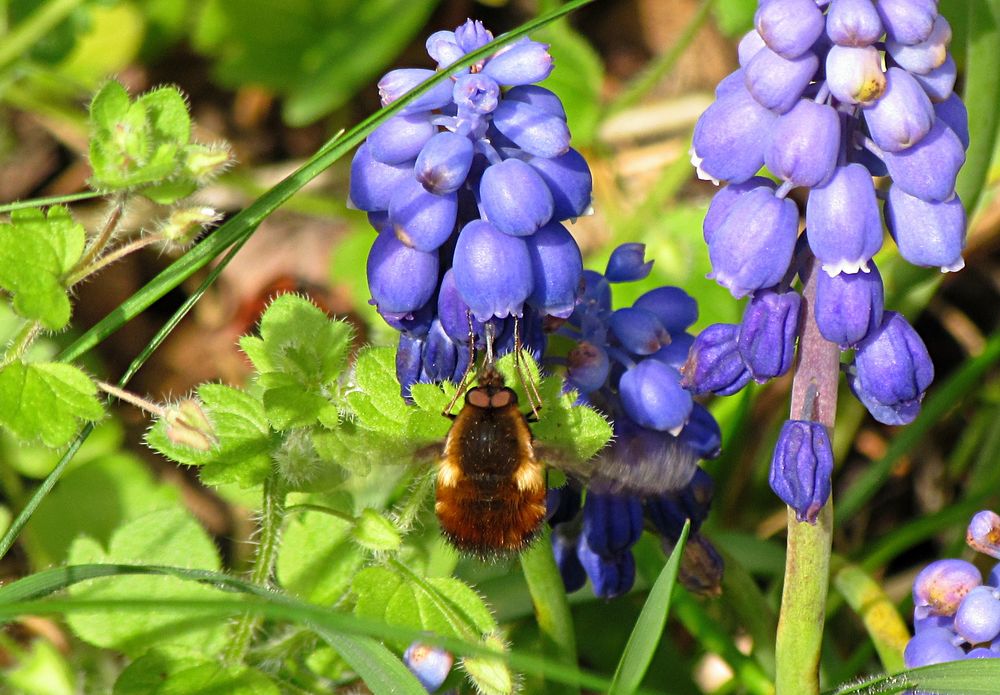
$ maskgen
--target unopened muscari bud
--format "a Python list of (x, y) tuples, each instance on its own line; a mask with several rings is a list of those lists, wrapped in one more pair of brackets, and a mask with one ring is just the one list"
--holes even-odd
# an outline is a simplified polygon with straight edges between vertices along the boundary
[(505, 100), (515, 101), (525, 103), (564, 120), (566, 119), (566, 112), (560, 98), (552, 91), (537, 85), (530, 84), (516, 86), (509, 89), (504, 95)]
[(499, 131), (529, 154), (544, 157), (556, 157), (566, 153), (569, 149), (570, 134), (565, 120), (527, 103), (502, 100), (493, 113), (493, 124)]
[(684, 425), (690, 414), (693, 403), (690, 392), (682, 387), (680, 383), (681, 376), (678, 371), (661, 362), (651, 359), (646, 359), (624, 372), (619, 382), (619, 392), (625, 413), (638, 424), (649, 429), (677, 434)]
[(796, 186), (813, 187), (822, 184), (833, 173), (840, 147), (840, 120), (834, 107), (802, 98), (791, 110), (777, 119), (769, 145), (765, 151), (765, 162), (769, 170), (781, 179), (789, 181)]
[(815, 74), (818, 64), (816, 55), (808, 51), (794, 59), (786, 59), (765, 46), (758, 52), (744, 69), (746, 87), (753, 97), (762, 105), (778, 114), (782, 114), (790, 110), (797, 102)]
[(842, 273), (832, 276), (824, 272), (818, 273), (814, 309), (817, 327), (825, 339), (838, 345), (843, 349), (853, 347), (881, 324), (884, 306), (884, 289), (881, 277), (874, 262), (869, 262), (869, 272)]
[(745, 34), (741, 39), (738, 45), (738, 59), (741, 67), (746, 67), (759, 50), (766, 45), (763, 39), (754, 28)]
[(848, 384), (855, 395), (878, 421), (890, 425), (908, 424), (916, 417), (926, 390), (933, 380), (934, 368), (927, 350), (918, 334), (899, 313), (886, 311), (883, 316), (882, 324), (858, 345), (853, 370), (848, 372)]
[(755, 381), (762, 383), (786, 373), (792, 367), (799, 324), (800, 295), (795, 291), (781, 292), (767, 289), (755, 292), (744, 313), (737, 342), (739, 353)]
[(627, 351), (635, 355), (645, 356), (656, 352), (662, 347), (670, 343), (670, 335), (659, 320), (653, 313), (633, 306), (620, 308), (614, 312), (609, 319), (609, 323), (611, 330)]
[(827, 84), (832, 95), (840, 101), (849, 104), (871, 104), (882, 96), (886, 87), (886, 80), (881, 64), (882, 57), (874, 46), (855, 47), (833, 46), (826, 57), (826, 72)]
[(833, 465), (833, 454), (827, 430), (821, 423), (801, 420), (790, 420), (785, 422), (779, 434), (772, 460), (769, 479), (771, 488), (784, 502), (795, 510), (797, 519), (814, 524), (822, 507), (826, 504), (830, 494)]
[(485, 321), (493, 317), (502, 318), (510, 315), (521, 316), (524, 301), (531, 295), (533, 286), (531, 256), (523, 239), (502, 233), (487, 221), (475, 220), (465, 226), (459, 235), (454, 254), (455, 283), (461, 297), (468, 305), (477, 319)]
[(523, 38), (518, 42), (503, 48), (486, 62), (482, 72), (502, 84), (515, 86), (526, 85), (546, 79), (553, 69), (553, 62), (545, 44)]
[(832, 275), (842, 272), (853, 273), (867, 269), (869, 261), (881, 247), (883, 235), (875, 189), (870, 172), (859, 163), (836, 167), (828, 182), (810, 191), (806, 212), (807, 236), (811, 250), (820, 261), (825, 272)]
[(609, 599), (624, 594), (633, 586), (635, 579), (635, 560), (630, 550), (622, 554), (611, 558), (605, 558), (593, 551), (587, 544), (585, 535), (581, 534), (578, 544), (577, 553), (582, 565), (591, 581), (595, 595), (601, 598)]
[(932, 202), (946, 201), (954, 194), (958, 171), (965, 162), (964, 147), (955, 132), (937, 118), (931, 129), (917, 144), (899, 152), (884, 152), (882, 156), (894, 184), (910, 195)]
[(919, 74), (927, 74), (944, 63), (947, 57), (949, 44), (952, 36), (950, 25), (943, 16), (937, 15), (934, 20), (932, 29), (927, 38), (918, 43), (905, 43), (892, 39), (886, 40), (886, 50), (892, 57), (895, 63), (909, 72)]
[(554, 158), (530, 157), (526, 160), (538, 173), (550, 191), (553, 201), (552, 219), (559, 221), (576, 218), (585, 214), (590, 210), (592, 193), (592, 177), (589, 167), (581, 154), (572, 148), (565, 153)]
[(369, 254), (367, 264), (367, 278), (373, 302), (382, 312), (403, 313), (416, 311), (430, 300), (436, 288), (438, 273), (438, 254), (434, 252), (424, 252), (406, 246), (393, 235), (384, 233), (378, 235)]
[(447, 677), (453, 664), (453, 658), (451, 654), (440, 648), (414, 641), (407, 649), (403, 656), (403, 660), (407, 667), (416, 677), (427, 691), (433, 693), (441, 686)]
[(956, 612), (962, 600), (970, 590), (982, 584), (982, 575), (976, 567), (967, 561), (956, 559), (945, 559), (933, 562), (923, 569), (914, 580), (912, 592), (914, 607), (921, 608), (932, 614), (952, 616)]
[(357, 209), (368, 211), (377, 211), (388, 210), (391, 197), (400, 184), (413, 177), (413, 165), (388, 165), (373, 159), (368, 144), (362, 144), (358, 149), (351, 163), (350, 188), (349, 197), (350, 203)]
[(869, 46), (877, 41), (882, 35), (884, 31), (881, 20), (872, 0), (837, 0), (830, 3), (826, 18), (826, 32), (829, 38), (836, 44), (840, 46), (860, 47)]
[(558, 222), (550, 222), (525, 239), (531, 261), (532, 287), (527, 303), (543, 315), (567, 318), (572, 314), (577, 302), (583, 268), (581, 251), (575, 240), (565, 227)]
[(966, 540), (968, 545), (975, 550), (1000, 560), (1000, 515), (990, 510), (983, 510), (974, 515), (967, 528)]
[(961, 639), (956, 637), (952, 630), (938, 627), (925, 630), (919, 633), (908, 642), (904, 650), (904, 665), (908, 668), (913, 668), (963, 659), (965, 655), (963, 650), (955, 643)]
[(915, 44), (927, 39), (933, 29), (934, 21), (938, 14), (937, 9), (937, 0), (878, 0), (876, 6), (889, 40), (905, 44)]
[(576, 552), (579, 541), (579, 535), (570, 535), (560, 523), (553, 532), (551, 536), (551, 543), (555, 561), (567, 593), (571, 593), (578, 590), (584, 586), (587, 579), (587, 575)]
[(457, 191), (467, 179), (473, 160), (473, 144), (469, 138), (449, 131), (443, 131), (430, 138), (417, 153), (414, 169), (415, 178), (432, 194), (441, 195)]
[(603, 386), (607, 380), (610, 370), (609, 358), (605, 350), (599, 346), (586, 341), (581, 341), (567, 354), (567, 380), (574, 387), (585, 393), (589, 393), (595, 391)]
[(583, 506), (582, 532), (586, 538), (588, 547), (603, 558), (612, 558), (626, 552), (638, 541), (643, 529), (642, 508), (640, 500), (634, 496), (614, 494), (607, 494), (589, 490)]
[(813, 0), (770, 0), (760, 3), (755, 16), (755, 27), (770, 49), (787, 58), (793, 59), (801, 55), (810, 48), (823, 32), (825, 24), (824, 16)]
[(677, 287), (663, 286), (648, 291), (642, 295), (634, 302), (633, 306), (653, 313), (660, 321), (666, 330), (672, 334), (682, 332), (697, 321), (698, 315), (698, 309), (697, 302), (683, 290)]
[[(378, 82), (378, 87), (382, 105), (386, 106), (402, 96), (418, 85), (434, 76), (434, 70), (412, 68), (404, 68), (390, 71)], [(444, 80), (437, 83), (431, 89), (407, 104), (403, 113), (412, 113), (440, 108), (449, 103), (452, 98), (452, 83), (448, 80)]]
[(970, 644), (979, 644), (989, 642), (996, 638), (1000, 633), (1000, 593), (997, 589), (987, 586), (979, 586), (970, 590), (959, 606), (954, 619), (954, 628), (956, 633), (962, 637)]
[(713, 270), (710, 276), (730, 291), (738, 299), (756, 290), (777, 285), (786, 273), (792, 258), (798, 231), (798, 210), (793, 202), (786, 198), (777, 198), (769, 187), (762, 186), (749, 191), (737, 199), (725, 219), (712, 236), (709, 243), (709, 255)]
[(710, 243), (712, 236), (725, 219), (740, 196), (760, 186), (768, 187), (773, 191), (778, 186), (770, 179), (759, 176), (755, 176), (743, 182), (737, 183), (731, 183), (723, 187), (715, 193), (703, 221), (703, 237), (706, 243)]
[(884, 152), (901, 152), (921, 141), (929, 132), (934, 122), (934, 111), (929, 98), (921, 86), (911, 74), (901, 68), (891, 67), (886, 71), (886, 85), (882, 96), (872, 104), (865, 107), (864, 116), (873, 140)]
[(690, 351), (687, 362), (682, 369), (683, 376), (682, 385), (695, 394), (714, 393), (721, 395), (732, 395), (744, 387), (751, 380), (751, 374), (740, 356), (737, 342), (739, 333), (739, 326), (732, 324), (713, 324), (704, 329), (696, 338)]
[(390, 199), (389, 208), (389, 219), (396, 235), (402, 243), (417, 250), (428, 252), (434, 251), (447, 241), (454, 230), (457, 217), (457, 197), (454, 192), (438, 195), (428, 192), (418, 180), (412, 176), (400, 181)]
[(480, 203), (486, 218), (500, 231), (517, 236), (526, 236), (533, 233), (552, 218), (554, 205), (551, 193), (539, 173), (532, 167), (521, 160), (512, 158), (488, 167), (483, 174), (480, 186)]
[(952, 94), (942, 102), (933, 104), (937, 118), (944, 122), (957, 136), (962, 144), (964, 149), (968, 149), (969, 139), (968, 112), (962, 100), (956, 95)]
[(886, 223), (903, 258), (914, 265), (939, 268), (943, 271), (956, 271), (964, 267), (962, 252), (965, 246), (966, 230), (966, 220), (965, 211), (960, 198), (956, 195), (944, 202), (928, 202), (904, 192), (899, 186), (893, 184), (886, 199), (885, 210)]
[(927, 94), (931, 101), (935, 103), (943, 101), (952, 95), (957, 77), (957, 67), (952, 57), (948, 56), (942, 65), (928, 73), (923, 75), (916, 74), (915, 78)]
[(639, 243), (628, 243), (617, 246), (611, 253), (605, 271), (605, 278), (610, 282), (629, 282), (645, 278), (652, 269), (653, 261), (645, 261), (645, 244)]
[(699, 177), (738, 183), (752, 177), (764, 163), (764, 149), (770, 137), (776, 115), (756, 101), (741, 83), (730, 92), (718, 98), (700, 117), (695, 126), (692, 143), (692, 162), (697, 168)]
[(371, 156), (376, 160), (393, 166), (413, 161), (427, 142), (436, 132), (436, 128), (431, 122), (427, 113), (396, 116), (390, 119), (374, 130), (366, 140)]

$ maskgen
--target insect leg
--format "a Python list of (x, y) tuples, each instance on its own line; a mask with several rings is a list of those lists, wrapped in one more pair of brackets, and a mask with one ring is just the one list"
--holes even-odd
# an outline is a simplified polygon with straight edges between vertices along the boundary
[(457, 386), (455, 394), (444, 411), (444, 415), (451, 417), (451, 413), (457, 401), (467, 390), (470, 376), (475, 370), (475, 332), (471, 310), (467, 310), (466, 314), (468, 323), (469, 353), (469, 358), (467, 367), (460, 381)]
[(515, 371), (524, 389), (531, 407), (534, 418), (537, 420), (538, 416), (538, 410), (541, 406), (541, 398), (534, 380), (527, 374), (521, 359), (523, 347), (520, 337), (520, 325), (518, 316), (514, 316), (514, 351)]

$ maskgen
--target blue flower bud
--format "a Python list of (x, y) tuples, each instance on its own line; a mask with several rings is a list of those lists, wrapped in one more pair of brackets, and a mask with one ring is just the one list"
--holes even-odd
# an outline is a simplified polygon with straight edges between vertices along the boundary
[(402, 182), (413, 177), (413, 164), (408, 162), (398, 165), (389, 165), (375, 160), (371, 155), (370, 146), (366, 143), (359, 147), (351, 163), (349, 198), (350, 204), (357, 209), (368, 211), (382, 211), (388, 209), (391, 196)]
[(589, 548), (585, 536), (581, 535), (578, 543), (577, 554), (592, 584), (595, 595), (600, 598), (609, 599), (625, 594), (632, 588), (635, 580), (635, 563), (633, 555), (630, 551), (616, 557), (605, 559)]
[(743, 182), (737, 183), (731, 183), (723, 187), (715, 193), (703, 221), (703, 237), (706, 243), (710, 243), (712, 236), (728, 215), (738, 198), (747, 192), (761, 186), (769, 187), (772, 191), (776, 189), (776, 184), (770, 179), (760, 176), (755, 176)]
[(633, 306), (620, 309), (613, 312), (609, 319), (609, 326), (623, 347), (631, 354), (645, 356), (656, 352), (662, 347), (670, 343), (670, 335), (659, 320), (653, 313)]
[(814, 524), (820, 511), (830, 496), (833, 465), (833, 453), (826, 427), (817, 422), (800, 420), (788, 420), (782, 425), (772, 460), (769, 479), (771, 488), (784, 502), (795, 510), (798, 521), (804, 521)]
[(645, 262), (645, 244), (639, 243), (626, 243), (618, 246), (611, 252), (604, 274), (607, 280), (614, 283), (635, 281), (648, 277), (653, 265), (653, 260)]
[[(716, 101), (737, 92), (742, 92), (746, 90), (745, 79), (745, 75), (743, 69), (737, 69), (722, 79), (716, 87), (715, 94)], [(761, 41), (761, 46), (766, 45)], [(750, 33), (756, 34), (755, 30)]]
[(467, 137), (448, 131), (442, 131), (430, 138), (418, 153), (414, 169), (416, 180), (420, 182), (427, 191), (436, 195), (443, 195), (457, 191), (467, 179), (473, 161), (474, 149), (472, 141)]
[(403, 656), (403, 660), (407, 667), (428, 692), (432, 693), (438, 690), (447, 677), (453, 664), (453, 658), (451, 654), (439, 648), (418, 642), (414, 642), (408, 647)]
[(798, 336), (801, 296), (795, 291), (782, 292), (766, 289), (755, 292), (744, 313), (737, 342), (739, 353), (755, 381), (762, 383), (786, 373), (790, 368), (794, 357), (796, 340)]
[(968, 545), (973, 549), (996, 559), (1000, 559), (1000, 515), (990, 510), (982, 510), (973, 516), (967, 528), (966, 540)]
[[(434, 76), (436, 71), (426, 69), (410, 68), (391, 70), (377, 83), (382, 105), (386, 106), (395, 101), (418, 85)], [(427, 92), (410, 102), (404, 110), (404, 113), (413, 113), (441, 108), (452, 101), (452, 84), (448, 79), (439, 82)]]
[(722, 439), (721, 430), (717, 421), (707, 409), (699, 403), (695, 403), (688, 421), (678, 438), (682, 444), (690, 448), (701, 459), (713, 459), (719, 456), (721, 452)]
[(458, 349), (456, 345), (444, 331), (439, 320), (435, 319), (432, 323), (427, 335), (422, 355), (420, 381), (434, 383), (450, 380), (455, 371)]
[(956, 94), (952, 94), (942, 102), (934, 104), (934, 108), (937, 118), (944, 122), (957, 136), (962, 144), (964, 150), (968, 150), (969, 142), (968, 112), (963, 102)]
[(662, 347), (657, 351), (649, 356), (650, 357), (679, 370), (683, 367), (687, 359), (690, 349), (694, 342), (694, 336), (687, 333), (677, 333), (675, 332), (671, 334), (671, 340), (670, 344)]
[(598, 493), (591, 489), (587, 494), (583, 507), (582, 532), (590, 549), (604, 558), (611, 558), (626, 552), (638, 541), (643, 529), (642, 506), (638, 498), (628, 495)]
[(926, 136), (934, 122), (934, 111), (927, 94), (910, 73), (892, 66), (886, 73), (886, 85), (884, 93), (876, 102), (864, 108), (864, 116), (873, 140), (884, 152), (900, 152), (909, 148)]
[(524, 38), (514, 44), (506, 46), (485, 62), (482, 72), (504, 85), (526, 85), (546, 79), (553, 69), (552, 58), (546, 45), (529, 39)]
[(697, 320), (698, 312), (697, 302), (683, 290), (677, 287), (667, 286), (661, 286), (648, 291), (635, 300), (633, 306), (653, 313), (676, 341), (676, 334), (680, 334)]
[[(678, 579), (687, 591), (701, 596), (716, 597), (721, 595), (721, 586), (724, 569), (724, 561), (710, 541), (700, 534), (696, 534), (691, 536), (683, 551), (678, 575)], [(672, 547), (667, 548), (668, 542), (665, 538), (662, 543), (665, 553), (671, 551)]]
[(574, 592), (585, 586), (587, 575), (577, 555), (577, 548), (579, 541), (578, 536), (571, 536), (559, 527), (551, 534), (551, 543), (555, 561), (563, 581), (565, 592), (570, 593)]
[(374, 130), (367, 138), (368, 147), (372, 158), (383, 163), (394, 165), (412, 161), (420, 152), (426, 142), (437, 132), (437, 128), (430, 122), (429, 114), (425, 112), (393, 117)]
[(952, 95), (957, 76), (957, 67), (951, 56), (947, 56), (946, 60), (938, 67), (926, 74), (915, 74), (914, 77), (924, 90), (932, 102), (942, 102)]
[(571, 147), (565, 154), (553, 158), (539, 157), (529, 157), (526, 161), (538, 172), (551, 193), (554, 205), (552, 219), (558, 221), (574, 219), (587, 213), (591, 205), (593, 183), (590, 169), (582, 155)]
[(693, 402), (690, 392), (681, 387), (678, 371), (657, 360), (647, 359), (626, 370), (619, 382), (619, 392), (625, 413), (639, 425), (650, 429), (677, 434), (689, 417)]
[(937, 0), (879, 0), (875, 5), (886, 31), (888, 40), (894, 41), (905, 44), (915, 44), (927, 39), (933, 28), (934, 21), (938, 14)]
[(853, 371), (848, 371), (848, 385), (877, 421), (890, 425), (908, 424), (916, 417), (926, 390), (933, 380), (934, 368), (924, 343), (916, 332), (902, 316), (895, 312), (885, 311), (881, 325), (858, 345)]
[(818, 275), (814, 309), (817, 326), (825, 339), (838, 345), (844, 350), (852, 347), (865, 338), (870, 332), (881, 324), (884, 305), (884, 291), (882, 279), (875, 265), (872, 261), (869, 265), (869, 272), (843, 273), (832, 276), (824, 272)]
[(430, 35), (425, 42), (425, 48), (429, 56), (436, 61), (438, 69), (447, 67), (459, 60), (466, 54), (457, 44), (454, 31), (437, 31)]
[(830, 4), (826, 19), (826, 34), (836, 44), (841, 46), (860, 47), (869, 46), (877, 41), (882, 35), (884, 31), (881, 20), (876, 9), (871, 0), (837, 0)]
[(883, 152), (883, 159), (894, 184), (910, 195), (932, 202), (946, 201), (953, 195), (958, 172), (965, 160), (964, 146), (954, 132), (938, 118), (924, 139), (902, 152)]
[[(745, 68), (761, 48), (766, 46), (766, 44), (761, 36), (755, 29), (750, 29), (741, 39), (738, 45), (738, 61), (742, 69)], [(720, 87), (728, 78), (733, 76), (731, 75), (720, 82)]]
[(533, 289), (526, 302), (541, 314), (565, 319), (573, 313), (579, 295), (581, 278), (583, 271), (582, 257), (578, 244), (564, 226), (557, 222), (550, 222), (525, 239), (531, 262)]
[(965, 659), (965, 652), (955, 643), (956, 635), (952, 630), (943, 628), (931, 628), (922, 631), (909, 640), (904, 649), (904, 664), (907, 669)]
[(481, 21), (477, 20), (467, 19), (465, 23), (456, 29), (454, 33), (456, 42), (461, 49), (466, 53), (472, 52), (484, 46), (494, 39), (491, 32), (485, 28)]
[(828, 52), (825, 65), (827, 84), (833, 96), (840, 101), (849, 104), (871, 104), (883, 96), (886, 86), (886, 79), (881, 64), (882, 58), (878, 50), (872, 46), (854, 47), (834, 46)]
[(504, 100), (515, 101), (528, 104), (542, 111), (566, 120), (566, 114), (561, 99), (552, 91), (540, 86), (532, 84), (525, 84), (510, 88), (504, 95)]
[(922, 569), (913, 582), (912, 594), (915, 610), (925, 614), (932, 614), (953, 616), (969, 591), (982, 584), (982, 573), (972, 564), (964, 560), (956, 559), (944, 559), (934, 561)]
[(832, 173), (836, 164), (840, 146), (840, 120), (834, 107), (801, 98), (792, 109), (777, 119), (769, 145), (765, 151), (765, 163), (770, 171), (780, 178), (792, 182), (795, 186), (814, 187), (826, 181)]
[[(415, 310), (393, 312), (377, 306), (377, 311), (389, 326), (399, 332), (422, 338), (427, 334), (434, 317), (434, 306), (435, 302), (431, 299), (423, 305)], [(373, 299), (370, 303), (374, 303)]]
[(495, 316), (501, 318), (511, 315), (521, 316), (524, 301), (530, 296), (533, 286), (530, 254), (523, 239), (502, 233), (489, 223), (482, 220), (473, 220), (462, 229), (455, 247), (453, 266), (455, 283), (461, 297), (468, 305), (477, 319), (485, 321)]
[(568, 382), (575, 388), (584, 393), (590, 393), (599, 389), (606, 383), (610, 372), (610, 362), (606, 351), (599, 346), (588, 341), (581, 341), (567, 354), (567, 368), (566, 377)]
[[(469, 340), (469, 329), (468, 306), (461, 297), (455, 284), (454, 269), (447, 269), (441, 280), (436, 305), (437, 315), (446, 334), (456, 343), (467, 344)], [(483, 335), (483, 322), (477, 320), (473, 317), (473, 330), (476, 335)]]
[(965, 211), (960, 198), (956, 195), (944, 202), (928, 202), (907, 194), (897, 185), (892, 185), (886, 200), (885, 211), (886, 223), (903, 257), (915, 266), (940, 267), (942, 271), (956, 271), (965, 266), (962, 256), (966, 235), (966, 220)]
[(700, 467), (695, 469), (694, 475), (688, 485), (678, 492), (647, 497), (644, 501), (644, 512), (659, 533), (674, 542), (678, 540), (686, 520), (691, 519), (691, 534), (696, 534), (707, 517), (713, 494), (714, 485), (711, 476)]
[(786, 58), (794, 59), (808, 50), (823, 32), (825, 25), (824, 16), (813, 0), (768, 0), (760, 3), (755, 15), (755, 27), (770, 49)]
[(926, 74), (942, 65), (946, 60), (948, 53), (948, 46), (952, 37), (951, 27), (943, 16), (937, 15), (934, 20), (932, 30), (926, 39), (917, 43), (904, 43), (891, 39), (886, 40), (886, 51), (890, 54), (897, 65), (907, 71), (918, 74)]
[(533, 233), (552, 218), (554, 206), (550, 191), (537, 171), (525, 162), (518, 159), (511, 158), (488, 167), (482, 177), (479, 189), (482, 209), (487, 219), (502, 232), (518, 236), (525, 236)]
[(493, 124), (497, 130), (526, 152), (541, 157), (555, 157), (568, 152), (570, 134), (565, 120), (526, 103), (516, 101), (502, 100), (493, 113)]
[(791, 200), (777, 198), (769, 187), (761, 186), (740, 196), (723, 222), (712, 236), (709, 243), (709, 254), (713, 271), (709, 276), (728, 289), (736, 299), (762, 288), (777, 285), (786, 273), (792, 258), (798, 232), (798, 210)]
[(488, 114), (494, 112), (500, 101), (501, 92), (500, 87), (493, 79), (480, 73), (474, 73), (458, 77), (453, 88), (453, 99), (459, 114), (464, 116)]
[(696, 166), (700, 177), (739, 183), (748, 179), (758, 172), (764, 161), (764, 150), (777, 116), (756, 101), (741, 83), (724, 96), (720, 96), (699, 118), (695, 126), (692, 144), (692, 163)]
[(391, 234), (379, 234), (374, 241), (367, 260), (367, 279), (373, 302), (382, 311), (401, 313), (416, 311), (429, 301), (433, 295), (437, 285), (439, 260), (437, 252), (424, 252), (406, 246)]
[(861, 165), (856, 163), (836, 168), (833, 175), (825, 184), (810, 191), (806, 212), (806, 233), (810, 248), (828, 274), (853, 273), (867, 269), (870, 260), (882, 246), (883, 234), (877, 198), (870, 172)]
[(587, 269), (583, 271), (584, 289), (580, 302), (581, 307), (593, 312), (610, 311), (611, 303), (611, 290), (610, 285), (601, 273)]
[(400, 384), (402, 397), (407, 400), (411, 398), (411, 386), (417, 382), (420, 376), (423, 345), (424, 339), (402, 332), (399, 337), (395, 363), (397, 379)]
[(580, 488), (574, 483), (567, 483), (557, 488), (548, 488), (546, 497), (547, 521), (554, 527), (560, 524), (574, 520), (580, 511), (582, 504)]
[(744, 69), (747, 90), (762, 105), (778, 114), (782, 114), (790, 110), (796, 104), (811, 81), (818, 67), (818, 59), (814, 53), (808, 51), (792, 60), (784, 58), (765, 46), (758, 52)]
[(720, 395), (731, 395), (742, 389), (751, 380), (751, 374), (740, 355), (737, 343), (740, 326), (732, 324), (713, 324), (704, 329), (696, 338), (689, 353), (688, 359), (681, 371), (683, 375), (682, 385), (696, 394), (713, 393)]
[(404, 244), (420, 251), (430, 252), (438, 248), (447, 241), (454, 231), (457, 217), (457, 197), (455, 193), (436, 195), (427, 191), (421, 183), (414, 178), (410, 177), (399, 182), (390, 200), (389, 207), (389, 219), (396, 235)]

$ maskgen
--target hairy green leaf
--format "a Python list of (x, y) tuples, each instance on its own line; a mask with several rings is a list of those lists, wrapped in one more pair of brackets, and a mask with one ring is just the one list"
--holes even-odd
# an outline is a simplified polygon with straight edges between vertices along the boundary
[(191, 656), (181, 656), (154, 649), (134, 661), (122, 671), (114, 686), (113, 695), (144, 695), (154, 692), (159, 695), (276, 695), (280, 692), (275, 683), (262, 673), (248, 667), (236, 665), (225, 665)]
[[(173, 508), (153, 512), (127, 523), (115, 532), (106, 551), (96, 540), (83, 536), (74, 541), (69, 551), (69, 562), (73, 564), (94, 563), (168, 563), (191, 568), (219, 570), (219, 560), (215, 546), (203, 528), (183, 509)], [(152, 642), (175, 645), (210, 655), (224, 646), (225, 624), (218, 624), (206, 627), (203, 621), (194, 621), (198, 613), (151, 609), (123, 620), (116, 611), (96, 611), (68, 616), (70, 627), (82, 639), (96, 646), (116, 649), (133, 656), (146, 652)], [(210, 599), (221, 595), (218, 589), (166, 576), (127, 576), (91, 580), (71, 587), (70, 594), (75, 599), (132, 599), (154, 597), (161, 599)]]
[(352, 525), (349, 521), (318, 511), (307, 511), (289, 518), (285, 526), (280, 553), (277, 560), (276, 571), (280, 583), (288, 592), (320, 605), (335, 604), (347, 590), (355, 573), (363, 564), (365, 555), (352, 540), (350, 534)]
[(48, 447), (59, 447), (69, 442), (77, 432), (82, 422), (93, 422), (104, 414), (96, 395), (97, 388), (87, 375), (75, 366), (58, 363), (26, 363), (15, 361), (0, 369), (0, 426), (7, 428), (15, 437), (27, 442), (39, 441)]
[(63, 278), (81, 258), (85, 242), (85, 230), (72, 217), (66, 207), (54, 206), (45, 213), (37, 209), (25, 209), (12, 212), (10, 223), (0, 225), (0, 286), (12, 293), (14, 310), (25, 318), (38, 320), (48, 329), (57, 330), (65, 327), (70, 320), (71, 308)]

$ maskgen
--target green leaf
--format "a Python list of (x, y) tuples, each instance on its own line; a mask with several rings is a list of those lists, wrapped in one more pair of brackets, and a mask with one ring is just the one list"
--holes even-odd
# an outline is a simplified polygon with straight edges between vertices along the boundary
[(9, 224), (0, 224), (0, 286), (13, 294), (13, 307), (24, 318), (39, 320), (47, 328), (54, 331), (64, 328), (70, 320), (71, 307), (63, 279), (81, 257), (85, 242), (85, 232), (82, 226), (74, 221), (67, 209), (61, 206), (50, 207), (47, 214), (37, 209), (14, 210)]
[[(509, 667), (501, 659), (483, 656), (467, 656), (462, 658), (462, 666), (469, 678), (475, 685), (477, 691), (483, 695), (508, 695), (515, 691), (515, 680)], [(484, 640), (485, 645), (497, 651), (506, 651), (507, 647), (503, 640), (498, 635), (490, 635)]]
[(11, 688), (5, 692), (15, 692), (21, 695), (74, 695), (78, 690), (76, 674), (56, 647), (47, 639), (34, 639), (25, 651), (20, 654), (14, 666), (0, 671), (0, 682)]
[(96, 387), (87, 375), (75, 366), (57, 363), (43, 363), (25, 364), (16, 360), (0, 370), (0, 426), (6, 427), (14, 436), (26, 442), (39, 441), (49, 447), (58, 447), (67, 443), (74, 437), (82, 423), (95, 421), (103, 415), (103, 410), (96, 396)]
[(655, 653), (668, 617), (672, 593), (676, 580), (684, 548), (690, 528), (690, 521), (687, 521), (673, 550), (651, 590), (636, 622), (617, 667), (610, 691), (614, 695), (633, 693), (638, 689)]
[(214, 433), (218, 444), (207, 452), (172, 442), (167, 435), (165, 422), (159, 419), (146, 435), (146, 442), (150, 447), (171, 459), (182, 464), (201, 467), (200, 476), (205, 483), (212, 485), (234, 482), (243, 487), (262, 484), (271, 470), (274, 441), (261, 402), (244, 391), (217, 384), (203, 384), (198, 389), (198, 395), (203, 402), (205, 411), (214, 426)]
[(353, 538), (361, 547), (373, 552), (383, 552), (399, 550), (402, 540), (399, 532), (389, 519), (371, 508), (365, 508), (356, 519), (352, 534)]
[[(343, 0), (333, 3), (316, 0), (285, 0), (280, 13), (274, 13), (272, 5), (262, 1), (213, 0), (205, 3), (198, 18), (193, 40), (196, 49), (215, 57), (215, 78), (224, 85), (234, 88), (249, 84), (262, 85), (284, 97), (284, 118), (290, 125), (305, 125), (343, 105), (360, 87), (373, 81), (417, 34), (437, 3), (433, 0)], [(357, 41), (363, 36), (378, 36), (378, 41)]]
[[(115, 532), (106, 552), (93, 538), (80, 537), (70, 546), (69, 563), (166, 563), (195, 568), (219, 570), (219, 560), (214, 543), (201, 526), (183, 509), (173, 508), (153, 512), (127, 523)], [(152, 642), (186, 648), (204, 655), (210, 655), (221, 649), (225, 642), (226, 626), (221, 624), (193, 627), (197, 612), (151, 609), (122, 620), (120, 614), (112, 610), (96, 611), (69, 616), (67, 623), (80, 638), (98, 647), (116, 649), (133, 656), (146, 652)], [(72, 587), (69, 594), (76, 599), (138, 599), (152, 597), (160, 599), (211, 599), (221, 595), (217, 589), (165, 576), (130, 576), (90, 580)]]
[(997, 690), (997, 683), (1000, 678), (1000, 660), (990, 659), (969, 659), (932, 665), (898, 673), (873, 677), (825, 691), (823, 695), (867, 695), (871, 693), (897, 693), (905, 690), (924, 691), (940, 695), (994, 695)]
[(276, 565), (276, 573), (281, 585), (290, 593), (320, 605), (335, 604), (349, 588), (351, 579), (364, 562), (365, 556), (358, 546), (353, 542), (350, 535), (352, 524), (347, 520), (317, 511), (307, 511), (289, 518), (284, 529), (281, 548)]
[(754, 15), (757, 3), (753, 0), (715, 0), (714, 11), (719, 28), (728, 36), (735, 37), (752, 28)]
[(120, 675), (114, 686), (113, 695), (144, 695), (148, 693), (164, 695), (276, 695), (280, 692), (276, 684), (261, 672), (242, 665), (227, 665), (192, 657), (180, 657), (157, 650), (150, 652), (131, 663)]
[(44, 551), (46, 564), (64, 561), (72, 540), (83, 533), (105, 546), (110, 542), (113, 531), (122, 524), (154, 510), (177, 505), (180, 501), (180, 493), (175, 487), (158, 483), (141, 460), (128, 453), (113, 453), (89, 462), (68, 472), (48, 497), (39, 505), (28, 525), (35, 535), (37, 546)]

